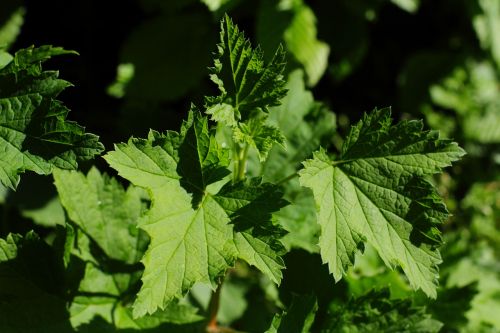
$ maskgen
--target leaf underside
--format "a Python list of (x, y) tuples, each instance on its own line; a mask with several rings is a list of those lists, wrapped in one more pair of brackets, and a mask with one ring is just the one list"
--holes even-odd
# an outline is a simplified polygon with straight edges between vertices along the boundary
[(335, 279), (340, 280), (354, 260), (354, 255), (366, 241), (376, 249), (386, 265), (392, 268), (401, 267), (413, 288), (420, 288), (429, 296), (435, 298), (438, 273), (437, 265), (442, 261), (437, 247), (441, 242), (440, 232), (437, 228), (448, 216), (447, 209), (433, 186), (425, 177), (439, 172), (464, 155), (464, 151), (452, 141), (439, 139), (437, 131), (423, 131), (421, 121), (403, 121), (393, 126), (389, 109), (379, 109), (364, 117), (350, 132), (344, 143), (338, 160), (332, 161), (323, 150), (316, 152), (313, 158), (304, 162), (304, 168), (300, 173), (300, 183), (312, 190), (316, 201), (318, 222), (322, 228), (319, 244), (323, 261), (327, 263)]

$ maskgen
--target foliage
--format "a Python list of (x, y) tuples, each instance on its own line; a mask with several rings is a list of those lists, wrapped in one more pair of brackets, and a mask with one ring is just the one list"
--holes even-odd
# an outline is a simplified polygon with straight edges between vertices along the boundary
[[(23, 24), (29, 25), (30, 8), (12, 0), (0, 14), (0, 318), (0, 332), (298, 332), (494, 332), (499, 330), (500, 292), (500, 236), (499, 63), (496, 29), (500, 24), (496, 1), (476, 0), (455, 6), (473, 37), (469, 44), (450, 38), (449, 48), (410, 51), (400, 64), (393, 108), (378, 108), (363, 114), (352, 99), (347, 106), (331, 102), (349, 86), (355, 86), (361, 103), (379, 104), (381, 100), (368, 98), (384, 91), (387, 77), (380, 74), (381, 83), (356, 81), (375, 67), (376, 71), (395, 50), (389, 45), (372, 53), (377, 33), (367, 33), (392, 13), (420, 23), (422, 13), (441, 7), (424, 0), (308, 2), (300, 0), (260, 1), (255, 7), (239, 0), (183, 1), (136, 0), (144, 19), (123, 40), (116, 81), (99, 87), (122, 111), (109, 130), (105, 102), (97, 119), (73, 116), (103, 134), (101, 139), (67, 118), (69, 110), (60, 100), (72, 97), (62, 92), (72, 85), (46, 66), (63, 65), (60, 59), (75, 52), (51, 46), (21, 48), (16, 41), (23, 36)], [(185, 112), (175, 119), (167, 110), (184, 108)], [(246, 36), (225, 12), (230, 12), (246, 31)], [(180, 120), (165, 127), (164, 118)], [(325, 94), (324, 86), (339, 89)], [(335, 29), (326, 24), (333, 16)], [(215, 42), (219, 22), (219, 43)]]

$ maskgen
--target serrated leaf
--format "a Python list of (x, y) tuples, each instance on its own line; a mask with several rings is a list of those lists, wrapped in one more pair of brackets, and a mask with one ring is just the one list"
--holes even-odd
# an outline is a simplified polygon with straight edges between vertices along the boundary
[(380, 291), (372, 291), (365, 295), (350, 300), (345, 304), (339, 304), (333, 305), (327, 317), (328, 318), (321, 332), (325, 333), (348, 332), (404, 332), (435, 333), (439, 332), (442, 327), (442, 323), (434, 319), (426, 312), (424, 307), (413, 307), (409, 300), (390, 300), (388, 290), (382, 290)]
[[(91, 261), (78, 263), (84, 265), (82, 278), (79, 282), (77, 295), (73, 298), (69, 308), (72, 326), (78, 328), (85, 324), (90, 323), (98, 317), (102, 318), (116, 329), (150, 329), (158, 327), (164, 323), (184, 324), (198, 321), (203, 318), (197, 314), (197, 309), (186, 303), (172, 303), (163, 311), (159, 311), (152, 315), (137, 319), (133, 318), (129, 300), (131, 290), (135, 292), (134, 285), (138, 279), (136, 272), (124, 271), (110, 271), (101, 267), (99, 263), (99, 259), (91, 257)], [(73, 252), (77, 257), (83, 251), (88, 260), (91, 248), (86, 248), (90, 243), (88, 237), (79, 232), (79, 248)], [(128, 280), (130, 283), (121, 283)], [(73, 258), (73, 266), (76, 260)]]
[(260, 184), (260, 180), (255, 179), (248, 184), (241, 182), (234, 185), (230, 184), (222, 188), (214, 198), (230, 215), (234, 228), (234, 242), (238, 252), (238, 256), (257, 268), (266, 275), (274, 282), (279, 284), (282, 278), (283, 260), (280, 256), (284, 249), (279, 239), (284, 235), (284, 231), (279, 226), (272, 223), (272, 214), (288, 204), (282, 198), (282, 194), (277, 186), (270, 184)]
[(55, 170), (54, 177), (59, 197), (71, 220), (99, 245), (108, 257), (130, 264), (136, 263), (142, 255), (141, 243), (137, 223), (143, 209), (141, 190), (132, 186), (125, 190), (117, 180), (99, 172), (97, 168), (92, 168), (87, 175), (75, 171)]
[[(179, 133), (169, 132), (162, 134), (151, 132), (148, 139), (130, 139), (128, 143), (116, 145), (115, 151), (108, 153), (105, 158), (111, 166), (137, 186), (144, 187), (149, 191), (152, 201), (151, 209), (139, 225), (151, 236), (151, 243), (142, 261), (145, 267), (143, 278), (143, 285), (134, 306), (134, 316), (138, 317), (164, 307), (173, 300), (181, 298), (195, 282), (207, 283), (214, 288), (220, 277), (234, 262), (237, 257), (245, 259), (267, 273), (271, 264), (261, 258), (268, 250), (253, 233), (254, 225), (262, 224), (264, 229), (266, 220), (260, 220), (268, 217), (276, 206), (257, 206), (262, 210), (261, 215), (251, 215), (256, 217), (251, 226), (245, 225), (240, 235), (236, 228), (236, 220), (244, 218), (240, 214), (244, 209), (248, 210), (254, 199), (258, 203), (263, 194), (274, 195), (268, 188), (249, 188), (249, 193), (241, 197), (235, 196), (231, 209), (222, 204), (218, 193), (211, 193), (208, 189), (210, 185), (222, 179), (227, 173), (228, 158), (227, 151), (218, 145), (213, 134), (208, 131), (207, 119), (191, 114)], [(243, 231), (247, 232), (246, 244), (242, 239)], [(240, 252), (236, 244), (236, 238), (240, 247), (245, 246)], [(279, 201), (273, 205), (279, 205), (283, 203)]]
[(284, 59), (285, 55), (280, 46), (276, 52), (273, 58), (268, 64), (264, 63), (262, 51), (258, 48), (252, 49), (250, 42), (226, 14), (221, 23), (220, 41), (210, 76), (213, 82), (217, 84), (221, 94), (215, 98), (207, 98), (207, 108), (224, 103), (233, 106), (235, 120), (247, 119), (250, 113), (258, 108), (266, 112), (268, 107), (278, 105), (280, 100), (287, 92), (283, 87), (285, 83), (282, 73), (285, 67)]
[[(278, 145), (274, 146), (270, 151), (267, 159), (262, 164), (255, 159), (249, 159), (249, 174), (262, 177), (264, 181), (277, 183), (296, 173), (300, 169), (302, 161), (310, 156), (324, 138), (329, 138), (333, 135), (335, 128), (335, 115), (315, 100), (311, 92), (305, 89), (304, 74), (300, 69), (289, 74), (286, 88), (289, 92), (282, 100), (282, 105), (270, 108), (268, 123), (273, 126), (280, 128), (286, 139), (285, 143), (286, 149)], [(291, 204), (277, 212), (276, 217), (279, 222), (289, 233), (283, 237), (283, 242), (287, 248), (294, 247), (304, 248), (309, 251), (317, 251), (317, 236), (319, 227), (315, 220), (314, 201), (311, 192), (303, 191), (296, 178), (283, 183), (285, 197)]]
[(316, 201), (318, 220), (321, 227), (320, 246), (322, 257), (337, 281), (341, 279), (348, 266), (352, 265), (356, 251), (367, 241), (375, 248), (386, 265), (392, 268), (400, 266), (408, 278), (412, 287), (421, 289), (430, 297), (436, 298), (437, 266), (442, 260), (436, 247), (441, 243), (440, 233), (437, 227), (449, 216), (446, 208), (435, 189), (424, 177), (440, 171), (464, 155), (464, 151), (451, 141), (439, 139), (437, 131), (423, 131), (421, 121), (403, 121), (393, 126), (389, 109), (381, 109), (364, 116), (360, 122), (352, 128), (343, 145), (341, 155), (333, 162), (323, 150), (316, 152), (313, 158), (304, 162), (304, 168), (300, 173), (301, 185), (312, 189)]
[(233, 140), (237, 143), (247, 144), (255, 148), (261, 162), (265, 161), (269, 152), (276, 143), (283, 148), (285, 144), (285, 138), (279, 129), (272, 125), (266, 123), (267, 116), (263, 117), (251, 117), (248, 121), (239, 123), (233, 130)]
[(60, 92), (70, 84), (63, 80), (58, 79), (58, 73), (53, 71), (43, 71), (41, 66), (42, 62), (55, 55), (72, 53), (61, 48), (54, 48), (50, 46), (45, 46), (38, 48), (30, 48), (18, 51), (11, 62), (0, 71), (0, 150), (4, 153), (0, 165), (0, 182), (14, 190), (19, 182), (19, 174), (27, 170), (33, 171), (39, 174), (50, 174), (54, 167), (65, 169), (76, 169), (79, 161), (89, 160), (102, 151), (103, 147), (96, 135), (85, 133), (84, 128), (73, 122), (65, 120), (69, 110), (59, 101), (55, 99)]
[[(213, 171), (224, 168), (217, 157), (221, 150), (217, 148), (214, 140), (204, 135), (208, 132), (206, 119), (191, 116), (180, 135), (174, 132), (168, 132), (164, 135), (153, 132), (147, 140), (132, 139), (126, 144), (116, 145), (115, 151), (108, 153), (105, 157), (109, 164), (118, 171), (120, 175), (130, 180), (133, 184), (146, 188), (150, 193), (152, 200), (151, 209), (139, 225), (151, 236), (151, 243), (142, 261), (145, 267), (143, 278), (143, 285), (134, 306), (134, 316), (138, 317), (148, 313), (152, 313), (177, 298), (181, 298), (195, 282), (204, 282), (215, 286), (219, 277), (234, 261), (237, 255), (233, 240), (229, 216), (210, 195), (203, 195), (200, 201), (192, 202), (192, 197), (180, 183), (186, 184), (200, 193), (204, 191), (208, 180), (218, 180), (204, 175), (221, 174)], [(209, 142), (213, 142), (212, 150), (208, 150)], [(198, 155), (201, 150), (207, 154)], [(181, 178), (180, 174), (185, 174), (185, 178)], [(189, 164), (189, 169), (182, 168)]]

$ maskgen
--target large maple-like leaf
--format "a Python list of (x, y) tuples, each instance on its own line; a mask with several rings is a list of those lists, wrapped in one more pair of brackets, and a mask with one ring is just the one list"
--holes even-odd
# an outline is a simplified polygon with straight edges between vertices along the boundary
[(441, 243), (440, 233), (437, 228), (448, 216), (447, 209), (433, 186), (425, 177), (436, 173), (461, 157), (465, 153), (456, 143), (440, 139), (437, 131), (424, 131), (420, 121), (403, 121), (393, 126), (389, 109), (382, 109), (365, 116), (350, 132), (344, 143), (340, 157), (333, 162), (323, 150), (316, 152), (313, 158), (304, 162), (305, 167), (300, 173), (301, 185), (312, 189), (316, 201), (318, 221), (321, 227), (320, 246), (323, 260), (327, 263), (336, 280), (340, 280), (348, 266), (353, 264), (355, 253), (366, 241), (373, 246), (387, 265), (391, 267), (400, 266), (414, 288), (421, 288), (428, 296), (435, 297), (438, 273), (437, 266), (442, 260), (436, 247)]
[[(261, 214), (249, 225), (239, 223), (246, 208), (264, 196), (276, 197), (269, 188), (253, 184), (243, 196), (239, 188), (226, 187), (222, 190), (211, 190), (210, 186), (227, 175), (229, 162), (227, 150), (218, 145), (213, 134), (208, 129), (207, 118), (191, 113), (179, 132), (168, 132), (164, 134), (151, 131), (148, 139), (130, 139), (128, 143), (116, 145), (115, 149), (104, 157), (112, 167), (118, 170), (119, 174), (133, 183), (148, 190), (152, 201), (151, 209), (139, 225), (150, 235), (151, 243), (142, 261), (145, 267), (142, 279), (143, 285), (134, 306), (135, 317), (151, 313), (184, 295), (195, 282), (205, 282), (215, 288), (220, 278), (239, 256), (266, 273), (278, 283), (281, 277), (282, 262), (278, 255), (274, 255), (274, 263), (269, 261), (267, 257), (274, 254), (256, 233), (256, 224), (266, 225), (265, 220), (284, 203), (278, 200), (272, 207), (254, 205), (252, 209), (261, 209)], [(273, 228), (263, 229), (272, 237)]]

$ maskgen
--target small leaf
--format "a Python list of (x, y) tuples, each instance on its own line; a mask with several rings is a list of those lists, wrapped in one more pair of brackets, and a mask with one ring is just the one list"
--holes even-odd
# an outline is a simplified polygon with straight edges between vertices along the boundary
[(247, 119), (252, 111), (258, 108), (266, 112), (268, 107), (279, 105), (281, 99), (286, 93), (284, 87), (285, 81), (282, 74), (285, 67), (284, 58), (285, 54), (280, 46), (272, 59), (268, 64), (264, 64), (263, 55), (260, 48), (252, 49), (250, 42), (226, 14), (221, 24), (220, 42), (214, 63), (214, 67), (210, 68), (212, 81), (217, 84), (221, 94), (215, 98), (207, 98), (207, 109), (215, 105), (224, 103), (233, 107), (234, 116), (236, 120)]

